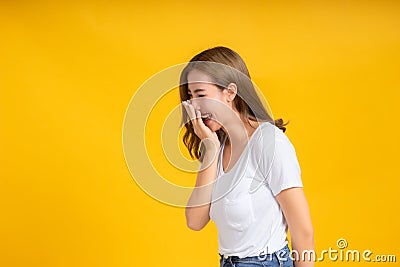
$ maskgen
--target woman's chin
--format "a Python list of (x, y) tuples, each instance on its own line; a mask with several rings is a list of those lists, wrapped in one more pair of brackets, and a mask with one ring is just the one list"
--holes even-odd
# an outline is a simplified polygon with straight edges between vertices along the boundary
[(204, 121), (204, 124), (213, 132), (215, 132), (221, 128), (221, 125), (216, 121), (212, 119), (207, 119), (209, 120)]

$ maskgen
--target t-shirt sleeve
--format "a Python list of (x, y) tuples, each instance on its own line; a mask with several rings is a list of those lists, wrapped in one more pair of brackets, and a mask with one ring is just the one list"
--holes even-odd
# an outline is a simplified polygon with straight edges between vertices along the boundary
[(294, 187), (303, 187), (301, 176), (301, 171), (295, 149), (289, 139), (283, 132), (281, 133), (277, 132), (274, 139), (275, 141), (272, 146), (265, 147), (268, 151), (263, 150), (261, 165), (267, 186), (270, 188), (274, 196), (280, 193), (282, 190)]

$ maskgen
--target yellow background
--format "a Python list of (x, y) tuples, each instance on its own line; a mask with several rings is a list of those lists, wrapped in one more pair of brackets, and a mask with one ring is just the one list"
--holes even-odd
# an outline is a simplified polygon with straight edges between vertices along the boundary
[[(395, 1), (231, 1), (212, 1), (147, 1), (0, 1), (0, 266), (218, 266), (216, 226), (211, 222), (200, 233), (186, 228), (184, 209), (165, 205), (151, 198), (140, 189), (131, 176), (124, 161), (121, 138), (124, 113), (134, 93), (146, 79), (167, 67), (187, 61), (200, 51), (218, 45), (228, 46), (238, 52), (245, 60), (254, 81), (264, 93), (276, 118), (291, 119), (286, 133), (296, 148), (314, 225), (316, 250), (335, 248), (337, 238), (346, 238), (350, 249), (370, 249), (376, 254), (395, 254), (400, 258), (398, 225), (399, 167), (399, 79), (400, 3)], [(362, 266), (367, 263), (343, 263), (326, 260), (315, 266)], [(193, 184), (196, 176), (181, 176), (180, 180)], [(388, 263), (369, 263), (370, 266), (395, 266)]]

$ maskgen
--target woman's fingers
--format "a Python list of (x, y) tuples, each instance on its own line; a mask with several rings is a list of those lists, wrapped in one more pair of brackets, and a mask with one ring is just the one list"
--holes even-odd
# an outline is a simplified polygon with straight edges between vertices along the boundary
[(190, 100), (186, 101), (183, 101), (183, 103), (191, 121), (192, 121), (192, 123), (196, 121), (197, 119), (197, 123), (200, 119), (201, 121), (201, 113), (200, 109), (194, 107), (190, 102)]
[(201, 111), (199, 109), (195, 109), (196, 117), (196, 118), (201, 120)]
[(190, 120), (192, 120), (192, 121), (196, 118), (196, 114), (193, 106), (187, 101), (183, 101), (182, 103), (184, 106), (189, 116)]
[(195, 134), (201, 139), (208, 138), (213, 135), (217, 136), (215, 132), (214, 134), (204, 123), (201, 116), (201, 112), (198, 106), (194, 107), (190, 102), (191, 101), (183, 101), (182, 103), (184, 106), (188, 114), (193, 126)]

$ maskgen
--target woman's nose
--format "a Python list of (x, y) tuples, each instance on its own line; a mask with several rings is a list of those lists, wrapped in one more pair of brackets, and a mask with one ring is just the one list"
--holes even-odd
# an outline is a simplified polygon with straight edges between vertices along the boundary
[(194, 109), (199, 110), (201, 111), (202, 109), (202, 104), (201, 106), (200, 101), (196, 101), (196, 99), (191, 99), (191, 103), (194, 108)]
[(196, 103), (194, 102), (198, 101), (199, 97), (194, 96), (190, 96), (189, 99), (191, 103)]

